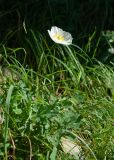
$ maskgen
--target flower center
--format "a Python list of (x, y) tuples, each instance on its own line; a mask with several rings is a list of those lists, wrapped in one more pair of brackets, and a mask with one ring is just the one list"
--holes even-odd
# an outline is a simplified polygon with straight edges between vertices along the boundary
[(59, 34), (56, 34), (55, 33), (54, 38), (58, 39), (56, 40), (64, 41), (64, 36)]

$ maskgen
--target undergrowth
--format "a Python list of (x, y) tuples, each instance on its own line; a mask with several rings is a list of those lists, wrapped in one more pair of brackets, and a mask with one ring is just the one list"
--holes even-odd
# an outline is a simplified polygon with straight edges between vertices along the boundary
[[(1, 52), (2, 54), (1, 59), (2, 65), (0, 71), (0, 147), (0, 159), (15, 159), (19, 160), (28, 159), (38, 159), (42, 160), (46, 159), (57, 160), (75, 159), (98, 160), (114, 160), (114, 118), (113, 120), (114, 111), (113, 107), (114, 101), (114, 76), (113, 65), (111, 66), (105, 65), (94, 58), (90, 59), (85, 52), (73, 46), (69, 47), (58, 45), (51, 45), (40, 35), (34, 33), (31, 29), (29, 38), (25, 37), (25, 42), (23, 48), (13, 48), (15, 49), (8, 48), (1, 44)], [(72, 155), (63, 151), (61, 139), (63, 138), (72, 139), (76, 146), (81, 147), (80, 155)], [(23, 54), (23, 60), (20, 60), (18, 53)]]

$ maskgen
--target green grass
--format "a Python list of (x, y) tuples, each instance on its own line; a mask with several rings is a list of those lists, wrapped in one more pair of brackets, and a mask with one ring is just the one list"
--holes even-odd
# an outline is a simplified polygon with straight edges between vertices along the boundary
[[(3, 1), (0, 2), (0, 20), (1, 24), (0, 29), (0, 160), (6, 160), (10, 159), (19, 160), (78, 160), (114, 160), (114, 57), (112, 53), (107, 50), (114, 47), (114, 31), (106, 31), (112, 29), (114, 24), (113, 17), (113, 0), (89, 0), (82, 2), (74, 0), (70, 1), (66, 0), (38, 0), (23, 2), (16, 0), (15, 2), (11, 1), (6, 3)], [(62, 45), (55, 44), (50, 38), (47, 32), (53, 25), (57, 26), (69, 32), (73, 35), (73, 45), (66, 47)], [(80, 154), (74, 154), (66, 153), (63, 147), (62, 139), (69, 139), (75, 146), (80, 148)], [(75, 147), (70, 150), (75, 149)]]
[[(110, 160), (114, 159), (114, 147), (113, 143), (114, 139), (114, 121), (113, 117), (114, 113), (113, 105), (114, 101), (114, 74), (113, 67), (103, 64), (97, 60), (89, 58), (84, 51), (73, 46), (68, 48), (63, 46), (54, 44), (49, 46), (48, 42), (42, 36), (37, 33), (34, 33), (31, 29), (30, 34), (32, 35), (25, 39), (25, 47), (12, 49), (1, 45), (2, 61), (3, 63), (0, 74), (0, 98), (1, 116), (4, 120), (0, 125), (0, 158), (6, 160), (11, 157), (14, 159), (37, 159), (44, 160), (44, 159), (71, 160), (77, 158), (65, 153), (64, 152), (61, 146), (61, 138), (66, 137), (73, 140), (77, 145), (81, 147), (81, 156), (88, 160), (98, 159), (99, 160)], [(18, 53), (23, 54), (23, 63), (19, 63)], [(83, 63), (80, 63), (80, 58)], [(33, 56), (30, 56), (31, 52)]]

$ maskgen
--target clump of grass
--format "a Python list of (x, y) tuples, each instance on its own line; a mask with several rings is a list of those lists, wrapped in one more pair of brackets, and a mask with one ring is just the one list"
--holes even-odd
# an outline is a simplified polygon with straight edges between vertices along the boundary
[[(0, 127), (1, 132), (0, 135), (1, 139), (0, 150), (0, 154), (1, 158), (7, 159), (11, 157), (23, 159), (52, 159), (50, 160), (59, 159), (75, 159), (76, 157), (64, 152), (61, 146), (61, 139), (66, 137), (73, 140), (81, 149), (81, 158), (90, 159), (113, 159), (113, 152), (114, 148), (113, 141), (114, 136), (113, 129), (113, 116), (114, 112), (113, 107), (113, 79), (114, 73), (113, 68), (102, 64), (101, 62), (96, 61), (95, 65), (86, 57), (87, 55), (73, 47), (69, 48), (56, 45), (49, 47), (46, 41), (40, 37), (40, 40), (36, 39), (36, 35), (32, 30), (31, 32), (34, 42), (29, 39), (25, 39), (28, 44), (24, 49), (26, 54), (34, 53), (35, 65), (31, 68), (32, 65), (27, 65), (30, 67), (24, 67), (30, 59), (29, 56), (24, 59), (24, 63), (21, 64), (12, 53), (8, 49), (4, 47), (3, 54), (5, 50), (4, 67), (7, 65), (8, 70), (11, 74), (7, 77), (4, 73), (5, 69), (1, 68), (0, 77), (2, 80), (0, 85), (3, 93), (0, 97), (0, 105), (4, 114), (4, 120)], [(85, 63), (80, 64), (79, 57), (81, 55)], [(11, 49), (14, 51), (22, 51), (23, 49)], [(16, 79), (12, 74), (16, 73)], [(91, 65), (87, 65), (89, 61)], [(10, 52), (9, 56), (6, 55)]]

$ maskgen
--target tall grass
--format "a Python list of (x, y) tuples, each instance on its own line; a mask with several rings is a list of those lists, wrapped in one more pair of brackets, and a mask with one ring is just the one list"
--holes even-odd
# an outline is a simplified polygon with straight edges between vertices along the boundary
[[(114, 113), (113, 106), (114, 89), (113, 84), (114, 74), (113, 67), (106, 66), (97, 60), (90, 60), (85, 53), (86, 52), (72, 46), (68, 48), (63, 46), (54, 44), (52, 45), (42, 36), (38, 33), (34, 33), (31, 29), (29, 37), (26, 37), (23, 48), (11, 49), (1, 45), (2, 56), (3, 60), (2, 59), (3, 66), (1, 67), (0, 78), (0, 86), (2, 91), (0, 95), (0, 105), (5, 115), (4, 120), (0, 127), (0, 135), (1, 139), (0, 144), (0, 159), (7, 159), (13, 157), (13, 159), (49, 159), (53, 160), (74, 159), (94, 159), (101, 160), (110, 159), (110, 160), (114, 159), (114, 149), (113, 140), (114, 136), (113, 127), (113, 117)], [(76, 145), (81, 147), (81, 153), (75, 157), (69, 153), (65, 153), (61, 146), (61, 141), (62, 137), (72, 139)], [(23, 63), (19, 62), (18, 52), (24, 54)], [(81, 56), (82, 64), (80, 58)]]

